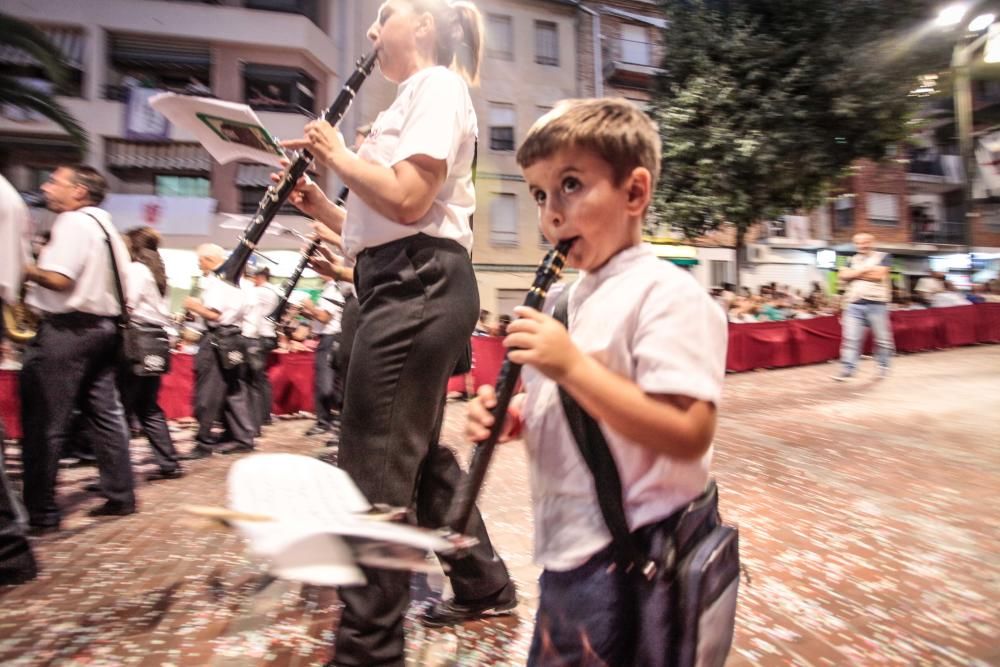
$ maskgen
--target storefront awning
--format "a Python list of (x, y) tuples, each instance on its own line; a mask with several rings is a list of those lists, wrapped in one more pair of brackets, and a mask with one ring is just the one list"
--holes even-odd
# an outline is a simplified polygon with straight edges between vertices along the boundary
[(200, 144), (175, 142), (169, 143), (146, 143), (112, 139), (107, 141), (107, 164), (110, 168), (125, 169), (146, 169), (162, 171), (188, 171), (209, 172), (213, 160), (208, 153)]
[[(63, 54), (65, 60), (69, 67), (78, 70), (83, 70), (84, 42), (84, 33), (77, 29), (47, 27), (41, 29), (49, 39)], [(39, 66), (38, 60), (28, 53), (10, 44), (2, 44), (0, 48), (0, 64), (8, 66)]]
[(681, 266), (691, 266), (699, 264), (697, 256), (697, 249), (692, 246), (673, 244), (661, 244), (653, 243), (652, 246), (657, 257), (670, 261), (675, 264)]

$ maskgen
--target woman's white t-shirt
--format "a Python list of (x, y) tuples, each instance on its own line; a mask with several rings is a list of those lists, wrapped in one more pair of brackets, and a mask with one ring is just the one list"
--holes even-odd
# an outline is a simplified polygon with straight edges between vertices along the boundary
[(414, 224), (404, 225), (383, 216), (358, 197), (352, 198), (344, 228), (345, 249), (350, 257), (356, 257), (362, 250), (421, 233), (435, 237), (455, 240), (471, 252), (472, 232), (469, 221), (475, 207), (475, 193), (472, 181), (472, 164), (478, 130), (478, 123), (466, 82), (457, 74), (442, 66), (422, 69), (400, 84), (394, 102), (375, 119), (370, 133), (357, 154), (366, 161), (389, 167), (419, 154), (447, 162), (447, 175), (428, 212)]

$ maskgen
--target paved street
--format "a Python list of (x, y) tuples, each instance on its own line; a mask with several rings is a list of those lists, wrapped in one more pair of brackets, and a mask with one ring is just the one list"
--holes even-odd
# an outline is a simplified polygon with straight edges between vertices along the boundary
[[(847, 385), (829, 381), (834, 364), (729, 376), (717, 438), (715, 467), (725, 520), (739, 525), (746, 578), (742, 581), (737, 633), (730, 665), (1000, 665), (1000, 558), (1000, 346), (978, 346), (896, 358), (891, 378), (878, 382), (872, 361), (863, 362), (860, 380)], [(96, 475), (91, 468), (61, 470), (61, 502), (71, 508), (62, 533), (33, 540), (44, 572), (35, 583), (0, 590), (0, 663), (7, 665), (320, 665), (327, 657), (338, 609), (333, 591), (268, 581), (244, 555), (238, 538), (179, 511), (185, 504), (223, 504), (228, 456), (190, 463), (187, 477), (140, 487), (141, 514), (117, 519), (87, 519), (84, 511), (99, 501), (82, 487)], [(499, 449), (481, 505), (494, 540), (516, 579), (523, 599), (516, 619), (429, 632), (412, 623), (408, 627), (413, 665), (523, 665), (536, 606), (536, 569), (530, 562), (531, 521), (524, 447), (514, 443)], [(286, 419), (267, 429), (259, 449), (315, 455), (324, 452), (323, 439), (301, 437), (310, 422)], [(450, 403), (445, 439), (467, 455), (469, 447), (459, 438), (465, 403)], [(425, 598), (438, 579), (419, 577), (413, 583), (418, 598)], [(134, 459), (146, 458), (146, 446), (135, 440)]]

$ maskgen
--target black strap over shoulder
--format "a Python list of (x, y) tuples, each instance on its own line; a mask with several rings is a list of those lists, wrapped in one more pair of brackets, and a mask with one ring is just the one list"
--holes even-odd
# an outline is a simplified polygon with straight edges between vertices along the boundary
[[(598, 423), (576, 401), (563, 387), (559, 386), (560, 399), (569, 425), (584, 460), (593, 475), (600, 510), (615, 544), (616, 560), (620, 566), (629, 569), (634, 566), (645, 568), (648, 560), (636, 545), (629, 529), (623, 503), (622, 485), (616, 463)], [(553, 314), (554, 318), (568, 328), (568, 305), (571, 290), (567, 288), (558, 296)]]
[(92, 218), (104, 234), (106, 240), (112, 272), (114, 276), (117, 297), (120, 307), (120, 327), (124, 329), (128, 327), (129, 323), (129, 316), (120, 275), (115, 255), (111, 238), (104, 226), (97, 217), (90, 213), (82, 211), (80, 212)]

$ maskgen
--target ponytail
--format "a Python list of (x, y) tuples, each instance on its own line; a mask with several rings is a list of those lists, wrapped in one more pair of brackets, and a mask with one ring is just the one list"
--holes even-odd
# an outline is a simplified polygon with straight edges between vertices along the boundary
[(434, 17), (436, 31), (435, 60), (438, 65), (453, 68), (472, 86), (478, 82), (483, 49), (483, 22), (481, 13), (475, 5), (465, 0), (409, 0), (416, 10), (430, 13)]
[(160, 236), (156, 230), (149, 226), (132, 228), (125, 233), (128, 248), (132, 260), (140, 262), (148, 268), (152, 274), (158, 290), (161, 296), (165, 296), (167, 291), (167, 279), (164, 262), (158, 251)]

